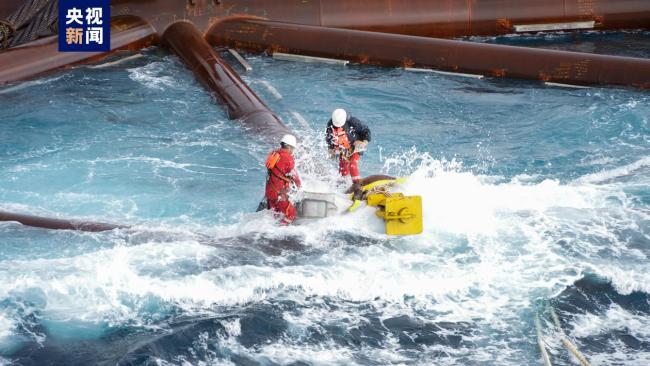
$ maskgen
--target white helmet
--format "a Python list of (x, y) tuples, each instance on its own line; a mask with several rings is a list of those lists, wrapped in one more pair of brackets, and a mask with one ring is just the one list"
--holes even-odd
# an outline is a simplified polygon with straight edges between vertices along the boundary
[(297, 146), (297, 142), (296, 137), (290, 134), (287, 134), (282, 137), (281, 142), (294, 148), (298, 147)]
[(347, 114), (345, 110), (340, 108), (337, 109), (332, 112), (332, 121), (334, 126), (338, 128), (342, 127), (345, 123), (347, 119)]

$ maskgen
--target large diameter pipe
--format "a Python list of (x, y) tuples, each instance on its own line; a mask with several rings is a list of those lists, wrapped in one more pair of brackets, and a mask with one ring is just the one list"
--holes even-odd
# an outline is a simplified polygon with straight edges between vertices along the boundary
[[(29, 79), (63, 67), (100, 59), (111, 53), (93, 52), (59, 52), (57, 36), (40, 39), (21, 46), (0, 52), (0, 85), (12, 82)], [(135, 51), (153, 44), (157, 41), (157, 35), (154, 29), (142, 18), (131, 16), (123, 16), (111, 19), (111, 52), (122, 50), (128, 50)]]
[(650, 26), (650, 2), (646, 0), (455, 0), (408, 0), (388, 1), (348, 0), (328, 1), (321, 0), (323, 7), (321, 15), (323, 25), (328, 26), (385, 32), (389, 30), (396, 33), (436, 37), (454, 37), (474, 35), (494, 35), (512, 33), (515, 25), (566, 23), (581, 21), (594, 21), (597, 29), (637, 28)]
[(347, 60), (358, 63), (394, 67), (429, 68), (452, 72), (539, 80), (558, 83), (581, 85), (617, 85), (650, 88), (650, 60), (634, 58), (552, 50), (509, 46), (352, 30), (320, 27), (274, 22), (238, 17), (216, 22), (205, 36), (213, 44), (239, 48), (254, 52), (279, 52)]
[(50, 229), (61, 230), (71, 230), (93, 232), (109, 231), (118, 228), (125, 228), (126, 226), (111, 224), (94, 222), (78, 221), (61, 219), (57, 219), (30, 215), (13, 213), (4, 211), (0, 211), (0, 222), (4, 221), (17, 222), (27, 226)]
[(593, 20), (595, 29), (650, 28), (650, 1), (646, 0), (314, 0), (310, 1), (298, 0), (222, 0), (218, 6), (208, 6), (208, 1), (194, 1), (197, 9), (207, 13), (212, 8), (213, 16), (246, 15), (262, 16), (270, 20), (311, 25), (445, 38), (475, 35), (495, 35), (512, 33), (516, 25), (567, 23)]
[(238, 120), (246, 126), (263, 135), (274, 137), (278, 137), (291, 132), (280, 120), (261, 100), (227, 63), (219, 57), (192, 23), (180, 21), (168, 27), (162, 37), (162, 41), (174, 51), (183, 61), (205, 88), (211, 91), (216, 100), (226, 108), (229, 118)]

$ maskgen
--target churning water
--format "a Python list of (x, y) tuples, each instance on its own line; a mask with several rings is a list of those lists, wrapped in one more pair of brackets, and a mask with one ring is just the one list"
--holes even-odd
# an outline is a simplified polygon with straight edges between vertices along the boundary
[[(249, 133), (227, 117), (175, 57), (151, 48), (143, 57), (105, 68), (78, 67), (22, 86), (0, 89), (0, 209), (46, 216), (131, 224), (132, 228), (99, 233), (41, 230), (10, 223), (0, 223), (0, 364), (31, 365), (115, 364), (136, 365), (375, 365), (398, 364), (528, 365), (541, 363), (534, 319), (537, 315), (554, 365), (572, 365), (549, 313), (554, 308), (567, 335), (594, 365), (649, 365), (650, 361), (650, 96), (644, 92), (616, 89), (560, 89), (522, 81), (468, 79), (390, 69), (296, 64), (251, 55), (254, 70), (243, 78), (305, 142), (297, 160), (308, 188), (336, 186), (336, 164), (326, 160), (322, 132), (332, 108), (342, 106), (371, 126), (374, 138), (362, 162), (362, 173), (411, 176), (399, 191), (423, 196), (425, 227), (423, 235), (398, 238), (382, 235), (383, 225), (370, 209), (297, 227), (277, 228), (268, 214), (253, 212), (263, 193), (265, 155), (276, 142)], [(315, 175), (311, 166), (323, 160), (330, 171)]]

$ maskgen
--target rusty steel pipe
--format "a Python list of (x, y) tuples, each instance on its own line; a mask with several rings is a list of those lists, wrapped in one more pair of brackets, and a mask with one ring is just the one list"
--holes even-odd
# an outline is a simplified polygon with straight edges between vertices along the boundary
[(580, 21), (594, 21), (597, 29), (637, 28), (650, 26), (650, 2), (643, 0), (473, 0), (400, 0), (393, 1), (343, 0), (321, 0), (321, 25), (325, 26), (446, 38), (475, 35), (495, 35), (512, 33), (514, 25), (575, 22)]
[[(650, 1), (644, 0), (281, 0), (193, 0), (189, 2), (185, 0), (112, 0), (112, 15), (137, 15), (147, 20), (161, 33), (171, 24), (179, 19), (191, 20), (202, 32), (212, 20), (234, 15), (250, 15), (264, 17), (270, 20), (301, 24), (446, 38), (475, 35), (495, 35), (512, 33), (514, 25), (574, 22), (579, 21), (595, 21), (595, 29), (623, 29), (650, 28)], [(0, 19), (2, 12), (9, 16), (24, 0), (0, 0)]]
[(212, 93), (218, 103), (224, 105), (228, 113), (229, 118), (238, 120), (246, 126), (263, 135), (271, 137), (278, 137), (290, 132), (277, 116), (273, 113), (227, 63), (222, 59), (218, 55), (206, 41), (193, 24), (185, 21), (180, 21), (169, 26), (162, 36), (163, 43), (172, 49), (183, 61), (204, 87)]
[[(110, 54), (98, 52), (58, 52), (58, 37), (54, 36), (32, 42), (0, 52), (0, 85), (8, 83), (32, 78), (60, 68), (103, 58)], [(144, 19), (134, 16), (124, 16), (111, 19), (111, 51), (128, 50), (136, 51), (148, 46), (157, 42), (157, 35), (152, 27)]]
[(299, 0), (222, 0), (218, 6), (211, 5), (211, 0), (195, 0), (191, 13), (208, 14), (212, 17), (224, 17), (234, 15), (250, 15), (264, 17), (270, 20), (301, 24), (423, 36), (447, 38), (476, 35), (495, 35), (512, 33), (516, 25), (563, 23), (582, 21), (594, 21), (596, 30), (650, 28), (650, 1), (644, 0), (313, 0), (309, 1)]
[(395, 67), (431, 68), (445, 71), (493, 76), (540, 80), (550, 82), (580, 85), (591, 85), (595, 84), (629, 86), (644, 88), (650, 87), (650, 60), (645, 59), (509, 46), (361, 31), (301, 25), (235, 17), (215, 23), (205, 36), (210, 43), (257, 52), (279, 52), (347, 60), (359, 63)]
[(0, 211), (0, 221), (4, 221), (17, 222), (23, 225), (28, 226), (48, 229), (61, 230), (71, 230), (91, 232), (109, 231), (118, 228), (126, 228), (126, 226), (111, 224), (94, 222), (76, 221), (72, 220), (58, 219), (14, 213), (4, 211)]

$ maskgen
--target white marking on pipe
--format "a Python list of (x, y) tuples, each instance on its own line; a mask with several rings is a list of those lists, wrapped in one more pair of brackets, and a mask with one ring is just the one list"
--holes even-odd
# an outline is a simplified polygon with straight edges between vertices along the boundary
[(97, 65), (89, 65), (86, 67), (93, 69), (100, 69), (109, 67), (117, 65), (122, 63), (125, 62), (143, 57), (143, 55), (141, 54), (135, 54), (118, 60), (101, 64)]
[(544, 85), (549, 86), (562, 87), (566, 88), (581, 89), (589, 89), (592, 87), (587, 86), (577, 85), (565, 84), (561, 83), (549, 82), (544, 82)]
[(406, 67), (404, 70), (412, 72), (437, 73), (436, 74), (448, 75), (453, 76), (473, 78), (479, 79), (483, 79), (484, 75), (477, 74), (461, 73), (444, 71), (431, 69), (418, 68), (414, 68)]
[(248, 72), (252, 70), (252, 66), (235, 50), (229, 48), (228, 51), (244, 68), (246, 72)]
[(514, 25), (515, 32), (529, 32), (552, 31), (570, 30), (579, 29), (593, 29), (595, 26), (595, 21), (590, 21), (572, 22), (556, 23), (536, 24)]
[(345, 65), (349, 64), (349, 60), (345, 60), (326, 58), (316, 57), (300, 55), (275, 52), (272, 57), (279, 60), (312, 63), (319, 63), (332, 64)]

